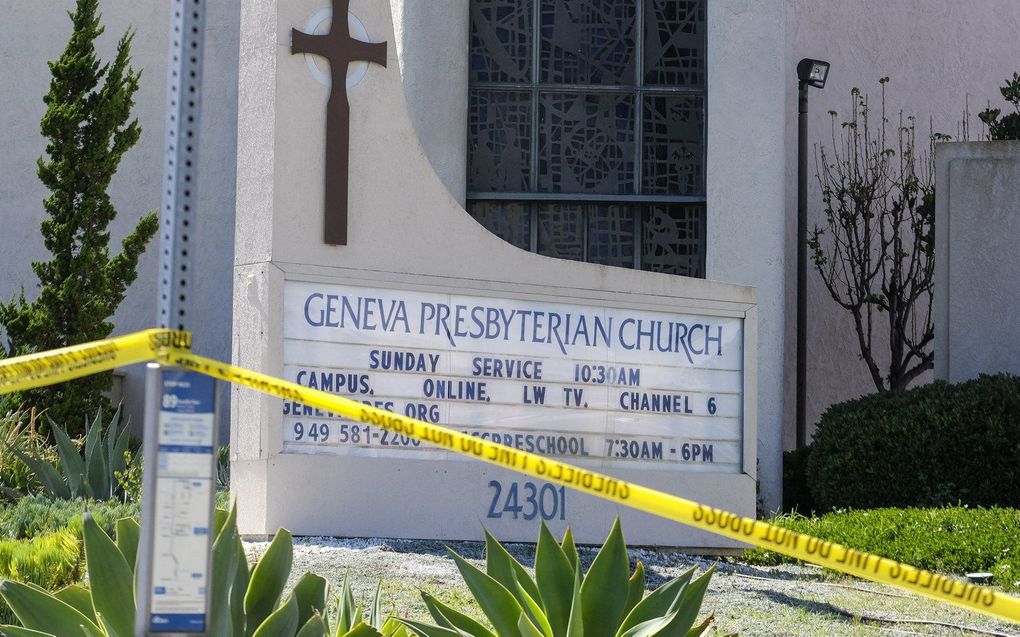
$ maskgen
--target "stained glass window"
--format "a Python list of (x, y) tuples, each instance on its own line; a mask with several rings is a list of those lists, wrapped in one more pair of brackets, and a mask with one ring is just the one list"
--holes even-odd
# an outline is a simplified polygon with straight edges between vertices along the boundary
[(471, 0), (468, 209), (483, 226), (516, 246), (547, 256), (691, 276), (705, 276), (706, 0)]

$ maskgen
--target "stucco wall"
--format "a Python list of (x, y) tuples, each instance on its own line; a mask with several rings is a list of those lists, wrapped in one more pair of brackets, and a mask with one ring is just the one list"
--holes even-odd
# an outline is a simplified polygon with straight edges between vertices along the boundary
[[(48, 194), (35, 174), (36, 160), (45, 151), (45, 141), (38, 129), (45, 107), (42, 101), (50, 80), (47, 62), (60, 56), (71, 30), (67, 13), (75, 4), (70, 0), (56, 0), (44, 3), (2, 0), (0, 4), (0, 58), (10, 62), (0, 66), (0, 178), (0, 218), (4, 219), (0, 255), (0, 298), (7, 300), (24, 285), (30, 299), (37, 293), (31, 261), (48, 258), (38, 230), (44, 215), (42, 201)], [(199, 220), (193, 320), (196, 349), (221, 359), (230, 356), (230, 295), (233, 242), (234, 188), (239, 1), (230, 0), (209, 4), (200, 164), (203, 180), (199, 187)], [(112, 57), (117, 39), (128, 27), (136, 30), (132, 51), (133, 66), (143, 72), (134, 112), (144, 130), (139, 144), (125, 156), (110, 191), (120, 215), (111, 229), (114, 248), (141, 214), (159, 207), (164, 156), (166, 76), (170, 14), (166, 3), (105, 0), (99, 4), (106, 30), (97, 47), (105, 60)], [(116, 316), (116, 334), (155, 326), (156, 282), (158, 237), (140, 260), (137, 279)], [(143, 369), (138, 366), (128, 369), (124, 385), (127, 407), (137, 425), (142, 421)]]
[(395, 0), (393, 4), (395, 36), (405, 90), (416, 131), (428, 158), (440, 179), (457, 201), (464, 205), (466, 186), (468, 62), (469, 0), (451, 0), (442, 3), (407, 0)]
[(1014, 255), (1020, 240), (1020, 190), (1020, 142), (943, 143), (938, 147), (937, 164), (939, 184), (936, 213), (936, 250), (944, 256), (936, 266), (936, 376), (951, 382), (960, 382), (974, 378), (983, 373), (1020, 373), (1020, 343), (1014, 319), (1020, 309), (1020, 262), (1002, 255)]
[[(787, 75), (782, 78), (786, 89), (786, 118), (787, 248), (786, 279), (794, 282), (795, 266), (797, 93), (794, 66), (804, 56), (832, 62), (827, 88), (810, 92), (810, 133), (812, 146), (819, 141), (831, 149), (830, 109), (846, 115), (850, 108), (850, 88), (856, 86), (878, 98), (878, 79), (888, 75), (887, 110), (894, 118), (901, 109), (918, 117), (919, 130), (927, 133), (929, 116), (936, 130), (958, 137), (968, 97), (972, 140), (983, 134), (976, 114), (989, 102), (1003, 106), (998, 87), (1020, 67), (1020, 40), (1015, 36), (1020, 28), (1020, 4), (1014, 0), (984, 0), (962, 3), (945, 0), (864, 0), (856, 2), (841, 0), (788, 0)], [(817, 274), (809, 269), (808, 312), (808, 414), (809, 431), (827, 405), (875, 391), (866, 368), (860, 357), (850, 316), (832, 301)], [(791, 289), (786, 299), (787, 309), (786, 410), (788, 423), (794, 422), (795, 334), (795, 290)], [(809, 185), (809, 228), (822, 222), (820, 198), (812, 157)], [(786, 428), (786, 446), (793, 446), (793, 426)], [(931, 381), (931, 372), (917, 382)]]

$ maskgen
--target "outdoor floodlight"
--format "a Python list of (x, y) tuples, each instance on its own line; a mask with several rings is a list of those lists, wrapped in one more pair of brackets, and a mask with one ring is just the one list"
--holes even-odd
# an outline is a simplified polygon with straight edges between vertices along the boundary
[(829, 70), (830, 64), (824, 61), (805, 58), (800, 61), (797, 67), (797, 72), (800, 82), (805, 83), (811, 86), (819, 89), (824, 88)]

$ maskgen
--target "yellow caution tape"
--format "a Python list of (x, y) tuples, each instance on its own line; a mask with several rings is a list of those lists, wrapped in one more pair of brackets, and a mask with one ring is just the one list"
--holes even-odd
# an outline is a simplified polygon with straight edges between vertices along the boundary
[(979, 586), (761, 522), (572, 465), (359, 403), (345, 398), (189, 353), (190, 334), (165, 330), (150, 330), (123, 337), (0, 362), (0, 394), (64, 381), (127, 364), (151, 360), (188, 369), (357, 420), (499, 466), (723, 536), (872, 581), (888, 584), (954, 605), (1020, 624), (1020, 600)]
[(363, 404), (355, 401), (182, 351), (171, 351), (166, 362), (266, 393), (338, 414), (502, 467), (555, 483), (645, 512), (872, 581), (888, 584), (932, 598), (1020, 624), (1020, 599), (999, 594), (989, 588), (934, 573), (731, 513), (582, 468)]
[(152, 329), (117, 338), (93, 342), (50, 351), (7, 359), (0, 361), (0, 394), (20, 391), (55, 384), (123, 366), (152, 360), (170, 348), (190, 348), (191, 333), (168, 330)]

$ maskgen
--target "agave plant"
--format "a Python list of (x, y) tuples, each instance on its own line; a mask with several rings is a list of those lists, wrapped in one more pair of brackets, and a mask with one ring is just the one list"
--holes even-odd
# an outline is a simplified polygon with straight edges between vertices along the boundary
[(128, 426), (117, 435), (121, 412), (119, 406), (110, 422), (104, 425), (101, 411), (87, 428), (83, 451), (78, 448), (61, 426), (49, 419), (60, 461), (60, 470), (47, 460), (12, 446), (11, 450), (36, 476), (48, 497), (55, 499), (91, 498), (103, 500), (113, 498), (119, 488), (115, 475), (126, 468), (125, 453), (128, 448), (130, 435)]
[(570, 530), (566, 532), (562, 543), (558, 543), (543, 523), (536, 551), (534, 578), (502, 545), (486, 532), (486, 567), (484, 573), (455, 552), (450, 552), (467, 585), (493, 629), (422, 592), (422, 596), (435, 625), (404, 619), (399, 620), (423, 637), (640, 637), (696, 637), (704, 633), (712, 621), (712, 616), (695, 625), (714, 567), (696, 578), (694, 568), (645, 596), (645, 572), (641, 563), (630, 573), (627, 551), (618, 519), (587, 572), (582, 575), (582, 567)]
[[(331, 632), (326, 612), (329, 586), (324, 578), (306, 573), (284, 599), (283, 592), (291, 571), (293, 552), (292, 534), (281, 528), (256, 566), (249, 568), (236, 527), (236, 508), (229, 512), (218, 510), (213, 555), (210, 609), (206, 636), (214, 637), (407, 637), (406, 630), (395, 619), (382, 621), (378, 591), (370, 613), (369, 623), (363, 621), (346, 578), (338, 603), (339, 615), (335, 632)], [(85, 515), (83, 527), (86, 561), (90, 588), (73, 585), (52, 593), (35, 586), (11, 581), (0, 582), (0, 593), (23, 626), (0, 626), (0, 633), (9, 637), (63, 637), (82, 635), (86, 637), (129, 637), (134, 634), (135, 614), (134, 573), (140, 530), (137, 522), (131, 519), (118, 520), (115, 543), (89, 514)]]

